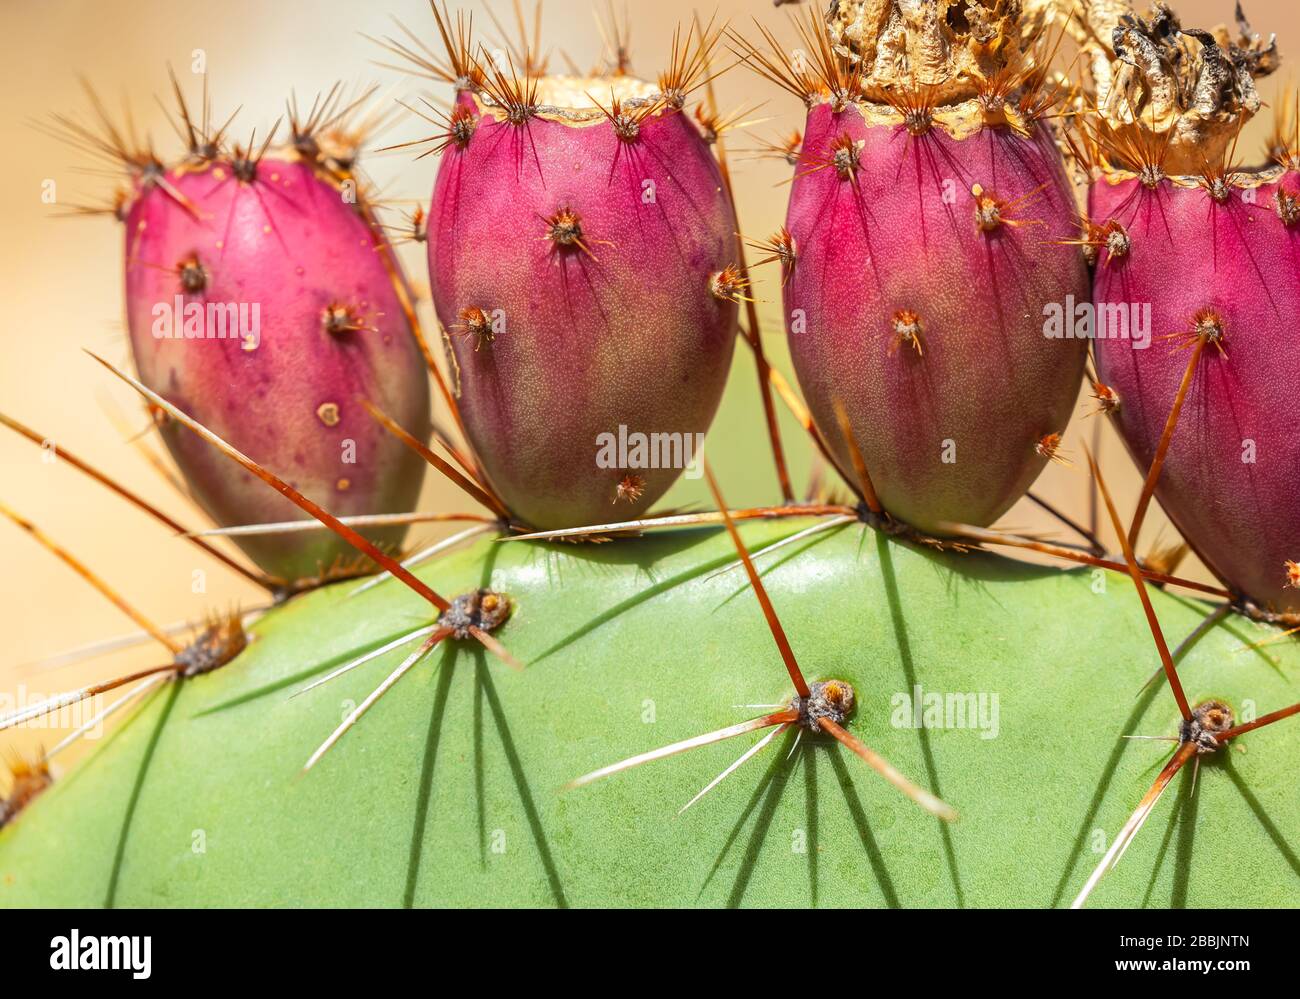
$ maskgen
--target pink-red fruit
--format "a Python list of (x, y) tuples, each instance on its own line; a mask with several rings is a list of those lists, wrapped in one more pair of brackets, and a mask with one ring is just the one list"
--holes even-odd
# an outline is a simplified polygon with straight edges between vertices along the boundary
[(1243, 169), (1229, 160), (1241, 125), (1262, 106), (1251, 79), (1273, 69), (1274, 48), (1242, 27), (1242, 38), (1228, 42), (1226, 33), (1182, 32), (1196, 41), (1193, 59), (1182, 56), (1176, 17), (1161, 10), (1152, 19), (1127, 21), (1119, 36), (1123, 48), (1154, 54), (1140, 65), (1101, 62), (1102, 120), (1091, 130), (1097, 172), (1088, 212), (1096, 224), (1119, 224), (1128, 235), (1120, 253), (1101, 247), (1093, 289), (1097, 315), (1144, 313), (1151, 337), (1122, 336), (1112, 323), (1098, 334), (1096, 350), (1099, 379), (1118, 397), (1113, 416), (1140, 470), (1148, 473), (1169, 434), (1154, 494), (1193, 549), (1221, 579), (1264, 611), (1300, 613), (1300, 576), (1291, 568), (1300, 557), (1300, 501), (1296, 487), (1300, 442), (1291, 414), (1300, 364), (1296, 324), (1300, 311), (1300, 220), (1292, 207), (1300, 202), (1300, 144), (1281, 127), (1271, 168)]
[(428, 259), (433, 296), (459, 373), (459, 407), (470, 441), (490, 480), (518, 521), (541, 530), (637, 518), (659, 499), (687, 466), (698, 468), (700, 444), (719, 404), (733, 351), (739, 302), (747, 293), (736, 262), (736, 224), (713, 153), (679, 102), (632, 77), (512, 79), (480, 70), (481, 83), (458, 94), (429, 215)]
[[(359, 402), (366, 398), (422, 440), (430, 433), (427, 376), (409, 321), (409, 294), (388, 246), (372, 224), (352, 176), (290, 151), (261, 158), (237, 151), (234, 156), (202, 155), (139, 182), (125, 215), (127, 318), (136, 365), (144, 383), (337, 516), (413, 510), (423, 476), (424, 462), (381, 428)], [(162, 419), (159, 429), (196, 499), (221, 526), (302, 519), (302, 512), (194, 435)], [(235, 538), (262, 570), (290, 585), (349, 571), (356, 554), (328, 531)], [(403, 528), (365, 530), (375, 542), (394, 548), (403, 539)]]
[[(1078, 249), (1063, 244), (1077, 211), (1046, 112), (1053, 98), (1042, 73), (1050, 43), (1012, 4), (974, 4), (985, 18), (925, 20), (930, 33), (892, 18), (885, 27), (870, 15), (876, 5), (840, 2), (831, 13), (829, 41), (816, 34), (828, 29), (813, 17), (804, 39), (822, 52), (815, 74), (770, 62), (810, 104), (803, 151), (795, 171), (786, 225), (793, 240), (793, 259), (785, 263), (785, 310), (794, 367), (820, 433), (845, 471), (854, 469), (850, 447), (836, 417), (841, 405), (881, 503), (891, 515), (921, 529), (940, 533), (944, 522), (989, 525), (1023, 495), (1051, 457), (1040, 443), (1066, 429), (1080, 381), (1087, 344), (1050, 317), (1088, 298), (1087, 272)], [(932, 14), (956, 6), (937, 0), (915, 5)], [(923, 67), (902, 56), (912, 52), (929, 60)]]

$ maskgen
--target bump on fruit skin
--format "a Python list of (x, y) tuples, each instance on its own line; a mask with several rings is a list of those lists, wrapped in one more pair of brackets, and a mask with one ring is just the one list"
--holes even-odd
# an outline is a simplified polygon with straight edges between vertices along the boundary
[[(215, 158), (168, 172), (167, 180), (194, 208), (190, 212), (156, 185), (140, 190), (126, 220), (128, 326), (141, 380), (338, 516), (412, 510), (424, 472), (423, 462), (377, 426), (355, 400), (364, 395), (420, 439), (427, 437), (430, 416), (427, 376), (403, 309), (399, 274), (389, 272), (378, 236), (356, 205), (346, 203), (338, 183), (309, 164), (270, 156), (256, 164), (251, 182), (237, 179), (231, 161)], [(301, 513), (202, 441), (178, 427), (163, 426), (162, 435), (200, 505), (222, 526), (296, 519)], [(289, 583), (318, 578), (352, 561), (352, 552), (325, 531), (234, 539), (264, 571)], [(260, 333), (256, 340), (161, 338), (154, 335), (158, 307), (172, 313), (178, 295), (185, 306), (235, 303), (258, 309)], [(379, 543), (396, 547), (405, 531), (388, 528), (366, 532)]]

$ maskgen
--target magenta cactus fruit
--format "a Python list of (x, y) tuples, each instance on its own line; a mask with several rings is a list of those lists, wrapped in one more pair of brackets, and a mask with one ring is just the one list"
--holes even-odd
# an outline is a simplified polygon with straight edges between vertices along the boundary
[[(632, 519), (647, 510), (691, 463), (719, 405), (734, 347), (738, 309), (748, 283), (736, 265), (736, 221), (710, 147), (683, 107), (705, 72), (700, 48), (681, 45), (676, 65), (655, 86), (626, 74), (624, 65), (591, 79), (549, 75), (524, 52), (509, 69), (472, 62), (467, 44), (452, 47), (449, 77), (460, 89), (439, 144), (444, 152), (429, 213), (428, 256), (432, 293), (458, 376), (459, 405), (466, 432), (487, 477), (517, 520), (540, 530)], [(710, 32), (702, 45), (712, 47), (718, 35)]]
[(852, 469), (850, 445), (836, 417), (842, 406), (884, 509), (915, 527), (941, 534), (944, 521), (988, 525), (1022, 496), (1056, 450), (1074, 403), (1086, 355), (1084, 342), (1051, 335), (1044, 309), (1071, 298), (1087, 301), (1087, 273), (1076, 249), (1052, 242), (1071, 227), (1077, 210), (1047, 116), (1057, 97), (1046, 72), (1056, 35), (1014, 4), (972, 4), (984, 17), (945, 18), (961, 6), (944, 0), (914, 4), (915, 14), (888, 13), (889, 4), (840, 1), (823, 21), (815, 11), (799, 27), (816, 64), (748, 47), (750, 65), (808, 103), (808, 122), (791, 192), (787, 225), (772, 246), (781, 246), (789, 343), (797, 374), (818, 429), (843, 470)]
[[(418, 496), (425, 464), (377, 423), (360, 402), (367, 399), (416, 436), (427, 438), (430, 418), (427, 374), (414, 336), (409, 292), (382, 233), (373, 225), (356, 179), (334, 155), (327, 156), (304, 128), (295, 126), (293, 147), (266, 155), (237, 147), (231, 155), (192, 131), (192, 156), (171, 170), (155, 164), (141, 174), (121, 212), (126, 225), (127, 318), (134, 355), (142, 381), (266, 467), (274, 469), (309, 497), (341, 516), (410, 511)], [(228, 460), (203, 441), (159, 418), (160, 431), (196, 499), (221, 526), (301, 519), (301, 512), (245, 473), (232, 474)], [(291, 586), (351, 571), (353, 551), (327, 531), (236, 537), (243, 550), (268, 574)], [(401, 543), (403, 528), (367, 530), (368, 537), (389, 548)]]
[(1224, 583), (1266, 612), (1299, 613), (1300, 512), (1295, 487), (1300, 447), (1289, 413), (1300, 357), (1294, 326), (1300, 311), (1300, 179), (1295, 137), (1279, 127), (1271, 166), (1247, 170), (1230, 162), (1241, 124), (1261, 107), (1251, 78), (1273, 70), (1275, 50), (1242, 24), (1240, 38), (1183, 29), (1169, 10), (1157, 7), (1150, 20), (1128, 19), (1098, 37), (1114, 38), (1117, 59), (1096, 61), (1102, 117), (1088, 135), (1097, 176), (1090, 195), (1090, 225), (1112, 235), (1099, 238), (1094, 294), (1098, 378), (1114, 397), (1110, 409), (1131, 453), (1181, 534)]

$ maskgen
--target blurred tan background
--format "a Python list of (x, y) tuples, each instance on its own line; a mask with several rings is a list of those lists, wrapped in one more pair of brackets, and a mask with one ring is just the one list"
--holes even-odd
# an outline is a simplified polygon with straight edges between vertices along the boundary
[[(138, 401), (81, 352), (84, 346), (129, 365), (122, 320), (121, 226), (106, 218), (59, 218), (60, 206), (41, 203), (42, 183), (52, 178), (62, 204), (105, 199), (114, 187), (110, 177), (87, 172), (87, 157), (40, 133), (32, 124), (56, 112), (87, 112), (77, 77), (84, 76), (115, 111), (128, 104), (138, 127), (167, 151), (178, 147), (154, 95), (169, 103), (166, 64), (173, 64), (194, 101), (201, 83), (188, 72), (194, 50), (204, 49), (217, 118), (243, 104), (234, 135), (270, 125), (293, 89), (302, 103), (337, 81), (384, 84), (390, 98), (418, 94), (423, 86), (375, 63), (390, 59), (360, 34), (391, 35), (395, 16), (434, 46), (434, 22), (424, 0), (382, 0), (364, 5), (333, 0), (226, 0), (221, 5), (182, 0), (2, 0), (0, 23), (6, 41), (0, 65), (0, 131), (9, 153), (0, 158), (0, 338), (0, 408), (129, 484), (189, 525), (206, 521), (155, 472), (126, 438), (146, 425)], [(65, 465), (44, 463), (39, 449), (0, 428), (0, 500), (32, 519), (116, 586), (126, 598), (161, 624), (202, 618), (209, 610), (258, 603), (260, 592)], [(150, 646), (51, 671), (30, 664), (82, 644), (129, 633), (133, 624), (7, 520), (0, 523), (0, 698), (56, 692), (163, 661)], [(768, 119), (729, 138), (743, 224), (750, 237), (766, 236), (783, 222), (789, 169), (784, 163), (743, 158), (739, 151), (803, 125), (795, 100), (738, 68), (718, 83), (724, 113), (770, 101), (750, 118)], [(775, 502), (779, 497), (754, 392), (752, 356), (738, 346), (733, 384), (714, 433), (729, 443), (711, 453), (732, 504)], [(633, 70), (652, 78), (667, 62), (673, 23), (691, 16), (690, 0), (632, 0)], [(546, 0), (542, 37), (584, 66), (595, 62), (602, 44), (590, 0)], [(1073, 467), (1050, 466), (1035, 491), (1086, 522), (1089, 494), (1080, 443), (1094, 431), (1083, 404), (1063, 447), (1077, 459)], [(428, 198), (438, 161), (405, 151), (371, 156), (366, 167), (388, 198)], [(1285, 72), (1260, 85), (1270, 102), (1286, 84), (1285, 62), (1300, 39), (1295, 0), (1253, 0), (1246, 8), (1257, 30), (1279, 33)], [(772, 269), (757, 271), (767, 349), (788, 374)], [(1131, 511), (1141, 480), (1107, 428), (1103, 459), (1125, 512)], [(719, 13), (745, 31), (753, 14), (788, 39), (792, 33), (770, 0), (720, 0)], [(1232, 18), (1231, 0), (1180, 0), (1184, 24), (1209, 27)], [(809, 473), (809, 449), (793, 422), (783, 424), (798, 488)], [(441, 479), (430, 473), (421, 509), (465, 505)], [(1061, 530), (1024, 502), (1002, 521), (1019, 529)], [(0, 736), (0, 750), (57, 742), (56, 731), (39, 729)], [(1270, 116), (1266, 112), (1250, 125), (1241, 145), (1249, 161), (1262, 148)], [(424, 125), (407, 117), (379, 138), (380, 146), (428, 134)], [(1144, 548), (1176, 538), (1156, 512), (1144, 533)], [(705, 500), (700, 483), (680, 486), (667, 500), (673, 506)], [(408, 272), (419, 287), (425, 284), (422, 247), (406, 248)], [(502, 22), (513, 24), (509, 0), (492, 0)], [(480, 0), (471, 4), (478, 27), (491, 30)], [(206, 571), (206, 593), (192, 592), (194, 570)], [(436, 536), (423, 529), (412, 540)]]

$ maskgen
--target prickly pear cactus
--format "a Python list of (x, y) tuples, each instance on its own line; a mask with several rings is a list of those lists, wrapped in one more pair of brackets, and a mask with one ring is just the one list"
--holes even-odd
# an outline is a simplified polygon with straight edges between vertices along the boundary
[[(927, 816), (825, 735), (787, 733), (679, 816), (676, 811), (748, 748), (743, 739), (658, 761), (586, 788), (560, 789), (592, 767), (730, 724), (789, 698), (789, 683), (758, 607), (722, 532), (684, 532), (625, 544), (578, 548), (486, 542), (421, 575), (447, 593), (489, 584), (515, 601), (513, 617), (497, 634), (528, 666), (517, 676), (469, 644), (453, 643), (409, 675), (308, 775), (299, 770), (317, 744), (409, 651), (399, 648), (301, 697), (289, 695), (357, 656), (414, 630), (422, 602), (394, 582), (349, 599), (350, 583), (312, 594), (262, 619), (251, 647), (224, 670), (162, 688), (82, 766), (49, 789), (0, 838), (0, 905), (661, 905), (1044, 906), (1068, 903), (1132, 809), (1166, 749), (1124, 735), (1175, 736), (1179, 715), (1159, 685), (1140, 690), (1151, 669), (1150, 637), (1132, 584), (1122, 576), (1034, 567), (983, 554), (936, 554), (853, 525), (760, 558), (767, 588), (809, 679), (845, 679), (857, 694), (848, 729), (960, 812), (952, 825)], [(1293, 905), (1295, 874), (1287, 837), (1300, 821), (1293, 780), (1294, 732), (1280, 725), (1201, 766), (1193, 797), (1190, 774), (1093, 898), (1098, 905), (1215, 905), (1228, 890), (1236, 905)], [(1180, 660), (1190, 698), (1224, 698), (1238, 712), (1287, 703), (1297, 653), (1237, 653), (1255, 629), (1231, 622), (1211, 629)], [(1189, 633), (1207, 612), (1197, 601), (1154, 593), (1161, 620), (1172, 635)], [(742, 528), (754, 549), (808, 525), (796, 522)]]
[[(444, 157), (430, 214), (412, 213), (412, 238), (425, 240), (444, 356), (423, 331), (369, 202), (339, 200), (355, 177), (355, 149), (326, 128), (340, 113), (332, 90), (278, 152), (232, 149), (180, 110), (192, 148), (178, 168), (71, 125), (128, 169), (128, 304), (139, 379), (100, 362), (145, 399), (196, 496), (271, 578), (252, 572), (80, 458), (68, 462), (273, 593), (269, 611), (217, 620), (184, 646), (17, 511), (0, 511), (95, 586), (172, 654), (169, 663), (0, 716), (0, 731), (114, 691), (122, 723), (70, 773), (23, 763), (0, 804), (0, 906), (1082, 906), (1295, 905), (1296, 754), (1295, 645), (1270, 624), (1291, 625), (1300, 567), (1286, 555), (1293, 433), (1270, 425), (1268, 470), (1229, 472), (1236, 426), (1218, 419), (1169, 443), (1185, 395), (1242, 419), (1285, 410), (1285, 313), (1295, 305), (1295, 145), (1281, 128), (1271, 169), (1189, 177), (1189, 156), (1224, 153), (1224, 120), (1252, 103), (1252, 76), (1271, 70), (1275, 52), (1242, 25), (1239, 44), (1180, 26), (1162, 5), (1149, 22), (1100, 4), (1082, 41), (1099, 110), (1071, 139), (1049, 123), (1073, 86), (1051, 74), (1056, 0), (840, 2), (800, 23), (814, 66), (726, 34), (743, 61), (808, 104), (808, 136), (778, 147), (796, 171), (787, 226), (765, 245), (740, 236), (717, 108), (686, 117), (687, 98), (709, 85), (724, 30), (698, 25), (654, 85), (630, 76), (621, 33), (614, 61), (589, 77), (549, 77), (526, 41), (502, 62), (478, 51), (467, 18), (433, 6), (446, 57), (390, 39), (382, 44), (456, 93), (431, 142)], [(1090, 265), (1095, 303), (1147, 292), (1164, 318), (1198, 307), (1190, 365), (1099, 344), (1095, 393), (1147, 473), (1134, 522), (1124, 525), (1091, 451), (1086, 459), (1120, 551), (1039, 499), (1084, 545), (984, 529), (1018, 500), (1059, 445), (1085, 362), (1084, 344), (1042, 335), (1043, 303), (1087, 298)], [(731, 511), (708, 462), (700, 463), (716, 509), (645, 518), (682, 469), (589, 465), (592, 442), (631, 423), (703, 433), (719, 404), (742, 308), (785, 504)], [(199, 353), (145, 332), (156, 298), (253, 294), (278, 300), (253, 369), (239, 340)], [(744, 245), (780, 264), (802, 401), (765, 360)], [(1151, 496), (1159, 496), (1222, 586), (1177, 576), (1177, 558), (1134, 551)], [(795, 502), (771, 400), (777, 395), (854, 498), (815, 478), (804, 503)], [(388, 514), (413, 498), (423, 466), (424, 459), (488, 513)], [(377, 459), (344, 484), (321, 471), (319, 425), (363, 439)], [(238, 372), (302, 416), (286, 434), (231, 406)], [(401, 562), (382, 545), (430, 515), (472, 526)], [(311, 589), (329, 552), (380, 567), (384, 576)], [(1150, 130), (1168, 132), (1159, 161), (1114, 96), (1153, 101)], [(1061, 144), (1093, 182), (1090, 217), (1074, 218)], [(456, 430), (430, 429), (425, 361)], [(276, 191), (285, 213), (257, 228), (256, 196)], [(266, 523), (287, 502), (320, 525)], [(936, 160), (961, 179), (959, 204), (946, 197)], [(1056, 561), (1046, 566), (991, 553), (1025, 548)], [(39, 446), (45, 436), (3, 415), (0, 423)], [(1268, 293), (1234, 299), (1253, 270)], [(976, 453), (943, 463), (945, 436)], [(311, 392), (361, 396), (334, 409)]]

